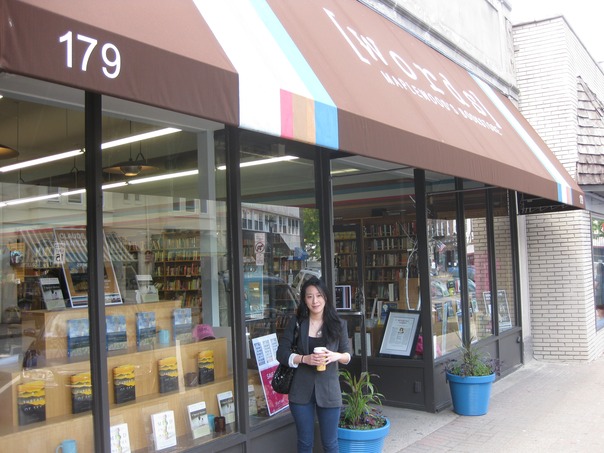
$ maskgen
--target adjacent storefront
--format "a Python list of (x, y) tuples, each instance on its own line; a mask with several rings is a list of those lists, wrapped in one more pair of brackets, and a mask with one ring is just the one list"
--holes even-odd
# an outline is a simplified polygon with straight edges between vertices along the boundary
[[(333, 286), (341, 315), (347, 318), (355, 355), (351, 367), (376, 371), (388, 403), (435, 412), (450, 403), (439, 363), (464, 340), (478, 339), (493, 353), (503, 357), (507, 373), (522, 362), (515, 221), (518, 203), (547, 203), (563, 209), (583, 208), (582, 192), (507, 98), (371, 10), (355, 2), (237, 2), (145, 2), (144, 11), (137, 2), (81, 2), (76, 10), (69, 1), (1, 1), (0, 6), (0, 117), (0, 182), (2, 353), (0, 360), (0, 400), (7, 409), (0, 418), (0, 440), (9, 447), (58, 445), (67, 438), (100, 451), (159, 449), (177, 446), (180, 451), (254, 451), (268, 445), (295, 445), (286, 398), (270, 389), (275, 340), (297, 305), (296, 275), (321, 275)], [(413, 324), (413, 334), (402, 343), (392, 340), (387, 330), (394, 321)]]

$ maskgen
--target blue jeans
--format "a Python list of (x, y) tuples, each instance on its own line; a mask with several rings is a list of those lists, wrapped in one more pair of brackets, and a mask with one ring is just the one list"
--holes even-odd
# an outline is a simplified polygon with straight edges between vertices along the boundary
[(314, 440), (314, 417), (316, 412), (319, 425), (322, 444), (324, 453), (338, 453), (338, 426), (340, 414), (340, 407), (330, 408), (325, 408), (319, 407), (316, 403), (314, 392), (308, 404), (302, 404), (290, 403), (290, 411), (296, 423), (297, 435), (298, 438), (297, 443), (298, 453), (312, 453)]

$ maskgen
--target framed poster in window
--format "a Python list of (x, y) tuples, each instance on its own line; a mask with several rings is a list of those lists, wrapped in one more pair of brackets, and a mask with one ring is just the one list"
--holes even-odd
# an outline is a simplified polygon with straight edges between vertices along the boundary
[(418, 311), (392, 309), (388, 312), (384, 326), (384, 331), (380, 348), (379, 355), (383, 357), (399, 357), (408, 358), (413, 357), (419, 333), (420, 319), (420, 312)]

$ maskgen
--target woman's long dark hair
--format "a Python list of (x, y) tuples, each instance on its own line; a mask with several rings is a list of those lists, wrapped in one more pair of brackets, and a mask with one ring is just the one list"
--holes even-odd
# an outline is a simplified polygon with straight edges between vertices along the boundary
[(310, 313), (305, 301), (306, 291), (308, 287), (313, 286), (323, 295), (325, 302), (325, 307), (323, 313), (323, 326), (322, 331), (327, 340), (331, 342), (339, 340), (341, 332), (340, 327), (340, 320), (331, 297), (330, 292), (327, 286), (322, 280), (312, 276), (302, 287), (300, 293), (300, 299), (297, 311), (297, 315), (300, 320), (308, 318)]

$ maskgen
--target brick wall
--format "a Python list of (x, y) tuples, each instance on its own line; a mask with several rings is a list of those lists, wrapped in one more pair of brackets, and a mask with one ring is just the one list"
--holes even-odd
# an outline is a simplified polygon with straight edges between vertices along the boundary
[[(594, 303), (590, 213), (586, 211), (575, 211), (565, 213), (532, 215), (526, 216), (526, 240), (529, 297), (524, 297), (524, 309), (530, 309), (533, 354), (536, 359), (569, 361), (594, 359), (604, 352), (604, 329), (596, 333)], [(571, 176), (576, 177), (577, 147), (577, 76), (581, 77), (600, 99), (604, 100), (604, 75), (562, 17), (514, 26), (513, 35), (521, 112), (554, 152)]]

